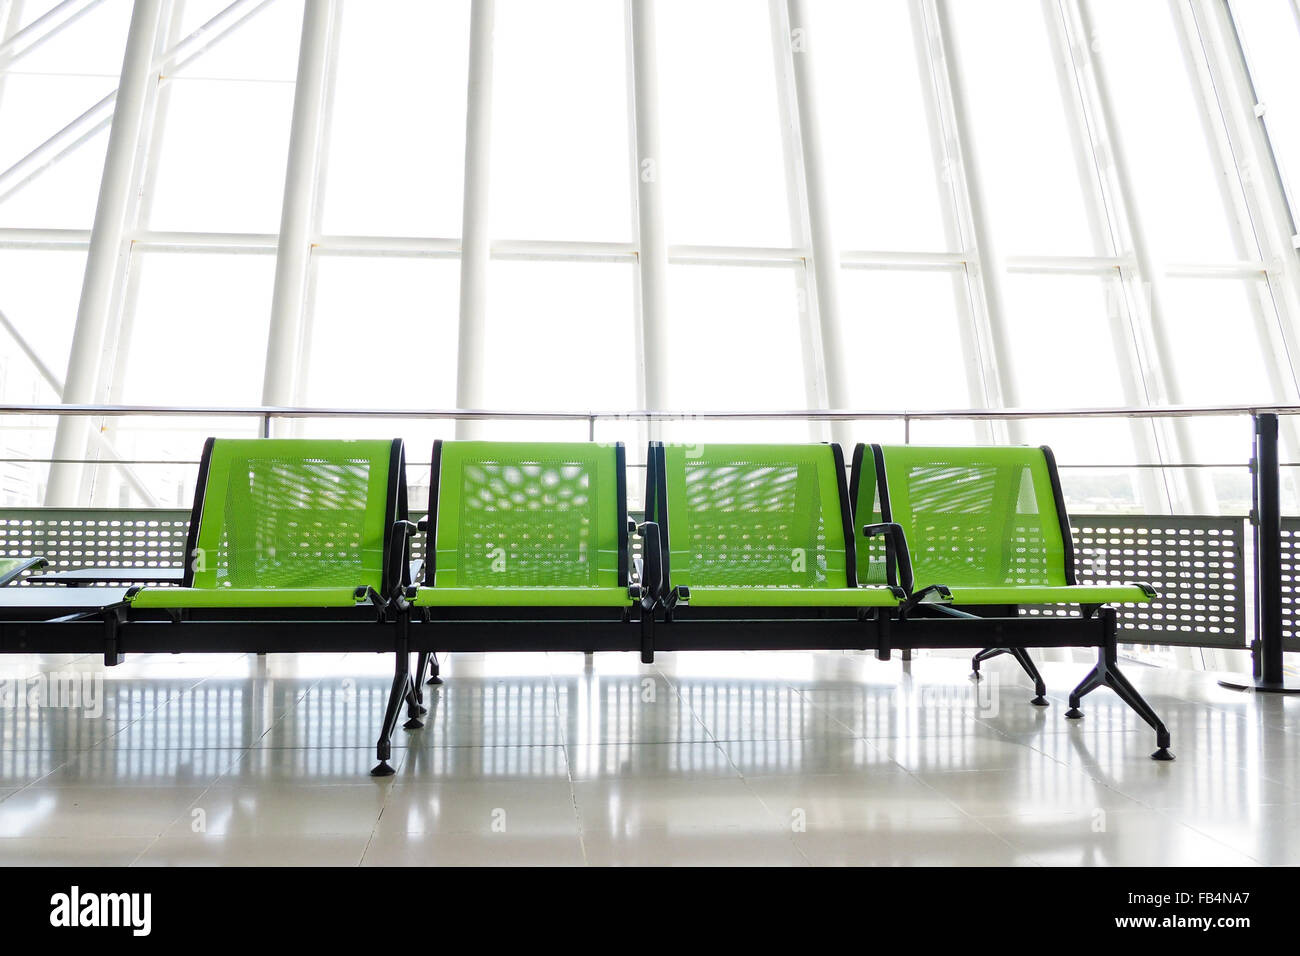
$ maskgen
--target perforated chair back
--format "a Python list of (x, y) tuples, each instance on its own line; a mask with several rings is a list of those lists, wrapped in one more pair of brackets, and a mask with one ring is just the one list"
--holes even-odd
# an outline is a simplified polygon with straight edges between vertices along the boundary
[[(956, 587), (1055, 586), (1074, 585), (1073, 550), (1054, 460), (1048, 447), (944, 447), (872, 445), (869, 451), (855, 451), (852, 492), (855, 503), (855, 531), (861, 536), (863, 525), (884, 520), (902, 525), (909, 545), (915, 590), (934, 584)], [(876, 575), (884, 553), (874, 539), (870, 562)]]
[(663, 493), (650, 496), (669, 553), (671, 585), (700, 588), (748, 586), (802, 588), (856, 588), (852, 536), (842, 449), (833, 444), (711, 444), (656, 446), (650, 457)]
[(394, 520), (406, 516), (406, 491), (402, 440), (209, 439), (204, 448), (186, 552), (190, 557), (183, 577), (186, 588), (298, 588), (371, 587), (381, 594), (388, 594), (385, 558)]
[(438, 588), (626, 588), (628, 583), (625, 452), (623, 444), (460, 441), (437, 441), (434, 446), (430, 504), (429, 553), (425, 563), (424, 586)]

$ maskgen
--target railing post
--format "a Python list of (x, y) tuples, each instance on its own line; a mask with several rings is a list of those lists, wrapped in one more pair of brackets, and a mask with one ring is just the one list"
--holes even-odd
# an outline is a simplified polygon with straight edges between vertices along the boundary
[(1252, 646), (1253, 681), (1220, 681), (1226, 687), (1278, 693), (1300, 693), (1300, 687), (1286, 685), (1283, 672), (1283, 619), (1280, 492), (1278, 444), (1278, 416), (1273, 413), (1257, 413), (1253, 416), (1254, 432), (1254, 455), (1251, 463), (1253, 500), (1250, 518), (1254, 528), (1254, 583), (1256, 638)]

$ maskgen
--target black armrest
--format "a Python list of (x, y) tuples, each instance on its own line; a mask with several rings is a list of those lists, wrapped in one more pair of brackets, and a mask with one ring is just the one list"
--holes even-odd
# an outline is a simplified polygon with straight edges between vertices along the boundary
[(393, 523), (387, 559), (387, 566), (392, 579), (390, 587), (391, 591), (390, 597), (397, 597), (401, 595), (405, 587), (411, 584), (409, 563), (407, 559), (409, 540), (419, 529), (415, 523), (404, 519), (399, 519)]
[(635, 527), (635, 533), (643, 540), (641, 578), (643, 607), (650, 608), (661, 599), (666, 582), (661, 533), (659, 525), (651, 520)]
[(865, 525), (862, 530), (865, 537), (884, 535), (886, 544), (886, 569), (887, 581), (891, 586), (900, 587), (910, 594), (914, 583), (909, 551), (903, 527), (895, 522), (884, 522)]

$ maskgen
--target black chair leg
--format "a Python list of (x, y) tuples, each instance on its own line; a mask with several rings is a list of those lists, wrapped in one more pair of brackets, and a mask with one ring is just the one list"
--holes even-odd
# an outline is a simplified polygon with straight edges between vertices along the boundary
[(1007, 648), (985, 648), (973, 656), (971, 666), (975, 679), (980, 679), (980, 665), (982, 661), (988, 660), (1007, 652)]
[(1171, 740), (1169, 732), (1157, 714), (1118, 668), (1116, 645), (1113, 641), (1099, 649), (1098, 664), (1070, 695), (1070, 707), (1065, 716), (1072, 719), (1077, 719), (1083, 716), (1079, 708), (1081, 698), (1102, 685), (1109, 687), (1145, 721), (1156, 732), (1157, 750), (1151, 755), (1154, 760), (1169, 761), (1175, 759), (1169, 748)]
[(420, 703), (420, 693), (418, 689), (418, 678), (419, 670), (416, 675), (409, 676), (406, 683), (405, 698), (407, 709), (407, 719), (403, 725), (403, 729), (410, 730), (422, 729), (424, 725), (420, 717), (427, 713), (427, 709)]
[(1036, 697), (1031, 700), (1032, 705), (1045, 707), (1050, 705), (1045, 696), (1045, 684), (1040, 673), (1025, 648), (1012, 648), (1008, 650), (1020, 664), (1026, 673), (1034, 683)]
[(431, 674), (425, 683), (432, 685), (437, 685), (443, 682), (439, 675), (440, 669), (438, 659), (436, 653), (430, 653), (431, 669)]
[(1070, 707), (1064, 715), (1069, 719), (1081, 719), (1083, 715), (1079, 708), (1081, 698), (1104, 684), (1104, 677), (1100, 665), (1093, 668), (1089, 673), (1071, 693), (1069, 697), (1069, 703)]
[(986, 661), (1003, 654), (1010, 654), (1019, 664), (1034, 683), (1036, 696), (1030, 702), (1037, 706), (1048, 706), (1049, 702), (1045, 699), (1045, 684), (1040, 673), (1024, 648), (994, 647), (996, 648), (985, 648), (972, 657), (972, 667), (973, 675), (976, 679), (980, 679), (980, 665), (982, 661)]
[(391, 738), (394, 731), (403, 701), (409, 699), (411, 692), (411, 682), (408, 638), (403, 622), (399, 622), (400, 634), (395, 651), (395, 671), (386, 707), (383, 724), (376, 749), (378, 764), (370, 771), (373, 776), (390, 776), (395, 772), (388, 762), (391, 757)]
[(423, 707), (423, 689), (426, 671), (429, 664), (430, 652), (420, 651), (417, 658), (417, 666), (413, 678), (413, 684), (417, 704), (421, 705), (420, 710), (421, 714), (427, 713), (427, 709)]

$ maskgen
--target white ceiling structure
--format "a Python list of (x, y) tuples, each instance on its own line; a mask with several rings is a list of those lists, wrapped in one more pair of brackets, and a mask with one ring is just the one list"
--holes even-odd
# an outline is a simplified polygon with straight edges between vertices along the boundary
[[(1300, 402), (1300, 256), (1288, 190), (1300, 189), (1300, 6), (1290, 0), (366, 0), (0, 0), (0, 402), (194, 407), (297, 406), (370, 409), (718, 410), (1067, 408)], [(1240, 512), (1245, 498), (1249, 423), (1227, 418), (910, 422), (907, 439), (1045, 441), (1058, 450), (1072, 506), (1094, 510)], [(206, 434), (258, 434), (259, 420), (215, 415), (72, 417), (5, 415), (0, 504), (185, 505), (194, 462)], [(901, 441), (900, 424), (686, 421), (663, 427), (668, 436)], [(639, 422), (462, 422), (461, 434), (644, 440)], [(332, 418), (274, 422), (277, 434), (403, 434), (416, 445), (452, 430), (450, 423)]]

